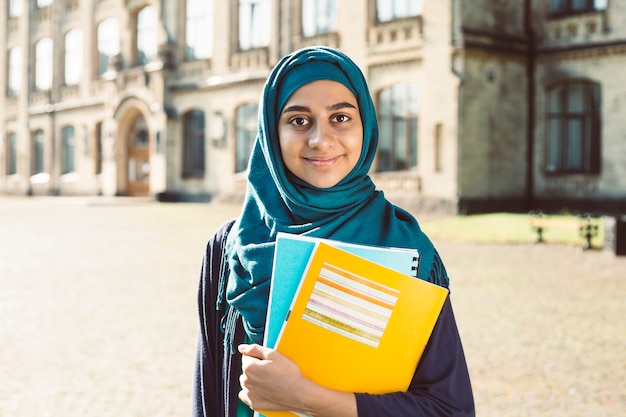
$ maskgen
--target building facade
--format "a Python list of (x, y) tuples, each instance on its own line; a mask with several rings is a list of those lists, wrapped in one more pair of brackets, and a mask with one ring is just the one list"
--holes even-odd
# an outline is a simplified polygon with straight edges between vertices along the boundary
[(338, 47), (353, 58), (365, 73), (379, 113), (380, 147), (372, 173), (375, 183), (392, 200), (418, 211), (463, 212), (531, 209), (610, 212), (626, 211), (626, 120), (620, 115), (626, 104), (626, 88), (620, 76), (626, 56), (626, 3), (618, 0), (473, 0), (470, 5), (460, 0), (160, 0), (2, 0), (0, 42), (4, 59), (0, 72), (0, 194), (35, 195), (106, 195), (151, 196), (163, 200), (241, 199), (244, 193), (247, 163), (256, 132), (258, 102), (265, 79), (282, 55), (311, 44)]

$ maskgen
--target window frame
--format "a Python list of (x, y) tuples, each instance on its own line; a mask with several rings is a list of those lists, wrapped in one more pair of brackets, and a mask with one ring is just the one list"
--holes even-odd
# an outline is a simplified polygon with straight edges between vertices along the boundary
[(22, 63), (23, 55), (21, 46), (14, 46), (8, 50), (7, 69), (8, 72), (7, 77), (7, 87), (6, 94), (10, 97), (14, 97), (18, 95), (22, 88), (23, 79), (22, 74)]
[[(213, 44), (214, 42), (213, 29), (214, 9), (213, 0), (186, 0), (185, 11), (184, 33), (185, 45), (185, 59), (188, 61), (210, 58), (213, 53)], [(202, 46), (200, 49), (198, 45)]]
[(120, 38), (119, 20), (114, 17), (109, 17), (104, 19), (97, 25), (96, 34), (96, 46), (95, 50), (98, 57), (96, 71), (99, 78), (109, 70), (109, 62), (111, 58), (119, 54), (121, 49)]
[(48, 91), (52, 88), (53, 80), (53, 69), (54, 47), (52, 37), (44, 37), (35, 42), (35, 75), (34, 86), (36, 91)]
[(200, 109), (191, 109), (183, 114), (182, 118), (183, 126), (182, 172), (182, 177), (186, 179), (193, 178), (203, 178), (206, 173), (206, 113)]
[(64, 41), (64, 82), (67, 86), (79, 84), (82, 77), (84, 56), (84, 35), (82, 29), (78, 28), (72, 28), (65, 34)]
[(146, 5), (137, 11), (135, 18), (135, 61), (137, 66), (142, 66), (146, 65), (150, 62), (157, 56), (158, 48), (158, 17), (156, 7), (152, 5)]
[[(545, 155), (543, 168), (545, 175), (596, 175), (600, 173), (601, 169), (601, 88), (599, 83), (586, 80), (568, 80), (549, 86), (546, 91), (546, 128)], [(582, 102), (583, 110), (579, 111), (570, 110), (574, 103), (572, 98), (572, 90), (578, 87), (582, 89), (583, 98)], [(577, 135), (570, 133), (576, 124), (581, 127)], [(577, 154), (580, 166), (574, 166), (575, 161), (570, 160)], [(580, 149), (575, 150), (577, 137), (579, 142)], [(552, 109), (554, 103), (558, 105), (558, 109)], [(560, 91), (561, 97), (557, 96)]]
[[(419, 126), (419, 113), (420, 89), (416, 84), (408, 83), (397, 83), (380, 90), (378, 94), (379, 144), (377, 154), (377, 172), (393, 172), (411, 170), (418, 168)], [(398, 155), (404, 155), (406, 159), (399, 159)], [(385, 97), (389, 93), (389, 98)]]
[(76, 128), (72, 125), (67, 125), (62, 127), (62, 147), (63, 145), (62, 154), (62, 175), (69, 174), (76, 172)]
[(104, 127), (104, 122), (100, 121), (96, 123), (95, 127), (94, 146), (93, 144), (94, 150), (93, 160), (94, 162), (94, 174), (98, 175), (102, 174), (103, 160), (103, 149)]
[(9, 19), (20, 18), (23, 13), (23, 0), (9, 0), (8, 5), (8, 13)]
[(35, 175), (45, 173), (45, 135), (43, 129), (38, 129), (32, 132), (32, 149), (31, 164), (32, 162), (31, 171), (31, 175)]
[[(608, 7), (608, 0), (550, 0), (549, 5), (549, 16), (563, 16), (588, 13), (601, 12), (605, 11)], [(575, 4), (578, 1), (582, 1), (586, 3), (581, 8), (577, 8)]]
[[(237, 27), (237, 43), (239, 51), (246, 51), (266, 47), (270, 45), (272, 16), (271, 13), (271, 4), (270, 0), (238, 0)], [(253, 12), (245, 14), (257, 6), (263, 6), (258, 14)]]
[[(337, 0), (301, 0), (301, 14), (300, 12), (301, 35), (306, 38), (334, 32), (337, 30)], [(323, 19), (328, 21), (328, 25), (324, 25)]]
[(246, 172), (248, 168), (249, 159), (251, 155), (257, 135), (258, 125), (258, 113), (259, 107), (258, 102), (247, 102), (238, 106), (235, 113), (236, 138), (235, 151), (235, 172), (238, 173)]
[(18, 157), (17, 146), (18, 138), (16, 132), (7, 132), (7, 137), (5, 151), (5, 165), (6, 163), (5, 175), (9, 176), (18, 174)]
[[(424, 0), (376, 0), (375, 5), (375, 17), (377, 23), (383, 23), (395, 20), (417, 17), (422, 15), (423, 13)], [(383, 9), (381, 6), (388, 8), (388, 15), (381, 15)], [(398, 9), (402, 6), (407, 7), (407, 10), (402, 11)], [(409, 9), (411, 6), (415, 6), (414, 10)]]

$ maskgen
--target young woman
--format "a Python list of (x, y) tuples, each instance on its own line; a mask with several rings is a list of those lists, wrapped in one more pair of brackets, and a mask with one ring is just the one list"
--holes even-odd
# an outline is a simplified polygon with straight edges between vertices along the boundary
[(241, 213), (237, 219), (222, 226), (208, 243), (200, 277), (199, 302), (200, 327), (194, 384), (192, 416), (252, 416), (252, 410), (289, 410), (316, 416), (340, 417), (345, 416), (474, 416), (474, 402), (466, 363), (449, 297), (445, 304), (407, 392), (397, 392), (380, 395), (334, 391), (318, 385), (303, 376), (295, 363), (274, 350), (262, 346), (276, 232), (287, 232), (360, 244), (415, 248), (421, 253), (417, 277), (445, 287), (449, 286), (446, 270), (435, 248), (412, 215), (387, 201), (381, 191), (377, 191), (368, 173), (374, 160), (378, 141), (378, 126), (376, 112), (363, 74), (353, 61), (340, 51), (324, 47), (314, 47), (300, 50), (283, 58), (272, 71), (265, 85), (259, 111), (259, 131), (249, 163), (247, 195)]

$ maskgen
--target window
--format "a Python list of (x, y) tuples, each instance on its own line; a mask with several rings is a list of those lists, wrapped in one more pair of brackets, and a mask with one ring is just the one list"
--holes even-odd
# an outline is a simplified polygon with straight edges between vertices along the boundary
[(36, 43), (35, 50), (35, 89), (42, 91), (49, 90), (52, 85), (53, 59), (53, 46), (52, 39), (48, 37), (40, 40)]
[(37, 7), (40, 8), (46, 7), (52, 4), (53, 2), (53, 0), (37, 0)]
[(269, 0), (239, 0), (239, 46), (240, 50), (248, 50), (269, 45), (270, 27), (270, 5)]
[(12, 18), (16, 18), (22, 15), (23, 9), (23, 0), (9, 0), (9, 17)]
[(190, 60), (207, 58), (212, 55), (213, 39), (213, 4), (212, 0), (187, 0), (186, 9), (186, 24), (185, 28), (186, 32), (185, 36), (186, 42), (186, 59)]
[(13, 175), (17, 174), (17, 135), (14, 131), (7, 134), (8, 138), (6, 145), (6, 175)]
[(379, 118), (380, 124), (379, 129), (380, 133), (378, 157), (378, 171), (387, 171), (404, 170), (417, 167), (418, 124), (419, 92), (417, 86), (410, 84), (397, 84), (382, 91), (379, 96)]
[(22, 80), (22, 55), (20, 47), (12, 47), (9, 53), (7, 96), (14, 96), (18, 94), (21, 88)]
[(136, 37), (137, 65), (144, 65), (150, 62), (157, 54), (157, 16), (155, 7), (151, 6), (146, 6), (137, 13), (137, 32)]
[(377, 20), (380, 22), (390, 21), (396, 19), (421, 15), (423, 10), (423, 0), (377, 0), (376, 4), (377, 16)]
[(600, 88), (598, 84), (582, 81), (577, 81), (560, 84), (548, 90), (548, 105), (547, 124), (548, 122), (546, 169), (547, 173), (599, 173), (600, 169)]
[(551, 0), (550, 7), (551, 14), (569, 14), (605, 10), (607, 7), (608, 0)]
[(336, 0), (302, 0), (302, 12), (301, 16), (302, 22), (302, 32), (303, 36), (308, 37), (319, 34), (331, 32), (335, 30), (337, 24), (336, 20), (337, 16), (336, 7)]
[(71, 173), (75, 171), (75, 131), (73, 126), (65, 126), (62, 131), (63, 133), (63, 158), (62, 173), (64, 174)]
[(31, 173), (32, 175), (39, 174), (44, 172), (44, 134), (43, 130), (39, 129), (33, 133), (32, 142), (32, 166)]
[(247, 103), (238, 107), (236, 113), (236, 172), (242, 172), (247, 169), (249, 160), (253, 147), (257, 132), (258, 114), (258, 103)]
[(75, 85), (79, 83), (82, 74), (83, 64), (83, 35), (81, 29), (72, 29), (65, 35), (65, 61), (64, 63), (65, 67), (64, 76), (66, 85)]
[(147, 123), (144, 117), (142, 116), (136, 119), (134, 123), (128, 138), (128, 147), (137, 149), (138, 148), (149, 148), (149, 133), (147, 127)]
[(438, 123), (435, 125), (434, 144), (434, 172), (442, 172), (443, 168), (443, 127), (442, 123)]
[(94, 170), (95, 174), (98, 175), (102, 173), (102, 161), (103, 163), (102, 152), (103, 124), (104, 123), (100, 122), (96, 124), (95, 134), (96, 134), (95, 138), (94, 153), (94, 165), (95, 163)]
[(112, 17), (102, 21), (98, 27), (98, 45), (97, 47), (99, 56), (98, 65), (98, 75), (104, 74), (108, 68), (109, 60), (120, 52), (119, 27), (118, 21)]
[(205, 112), (198, 110), (193, 110), (186, 113), (183, 118), (184, 130), (183, 136), (184, 140), (183, 147), (183, 177), (187, 178), (194, 177), (203, 177), (205, 174)]

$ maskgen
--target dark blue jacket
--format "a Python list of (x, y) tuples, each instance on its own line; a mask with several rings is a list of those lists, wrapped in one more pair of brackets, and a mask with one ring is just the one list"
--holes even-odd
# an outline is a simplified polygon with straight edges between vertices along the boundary
[[(408, 391), (381, 395), (357, 393), (356, 398), (359, 417), (398, 417), (447, 416), (470, 417), (475, 416), (473, 395), (464, 354), (451, 304), (448, 297), (415, 373)], [(207, 244), (200, 276), (198, 296), (199, 318), (199, 329), (193, 390), (192, 417), (236, 417), (237, 406), (238, 380), (241, 368), (241, 354), (232, 354), (231, 346), (224, 346), (223, 320), (236, 320), (235, 338), (232, 345), (236, 346), (244, 341), (243, 327), (236, 313), (231, 312), (228, 318), (225, 302), (218, 306), (216, 301), (221, 288), (224, 284), (224, 242), (233, 222), (228, 222), (221, 227)], [(445, 269), (438, 258), (439, 265), (433, 264), (432, 276), (439, 282), (447, 282), (447, 277), (434, 277), (434, 273), (445, 274)]]

